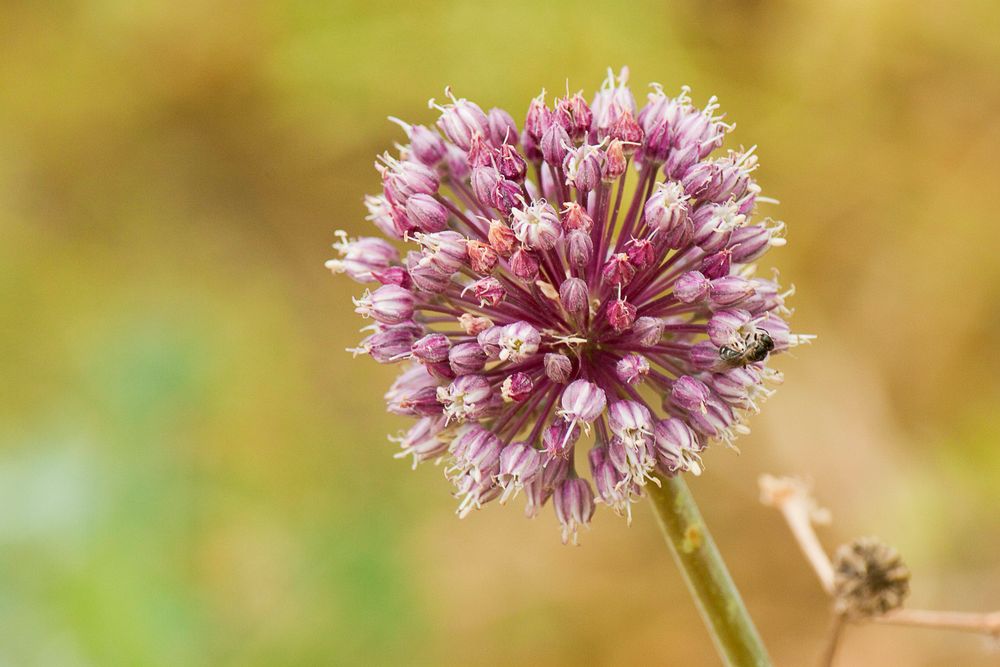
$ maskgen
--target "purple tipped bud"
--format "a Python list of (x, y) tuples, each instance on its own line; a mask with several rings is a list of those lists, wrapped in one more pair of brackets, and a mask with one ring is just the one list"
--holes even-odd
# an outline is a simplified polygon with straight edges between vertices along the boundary
[(554, 168), (562, 164), (568, 152), (568, 147), (572, 144), (569, 136), (560, 124), (552, 123), (545, 131), (539, 144), (544, 161)]
[(540, 95), (532, 99), (529, 105), (524, 126), (526, 138), (532, 138), (536, 144), (540, 142), (543, 134), (552, 122), (552, 113), (546, 106), (544, 100), (545, 94), (544, 90)]
[(650, 365), (646, 358), (634, 353), (630, 353), (617, 362), (615, 369), (618, 379), (628, 385), (635, 385), (641, 383), (650, 370)]
[(410, 351), (415, 358), (423, 362), (436, 363), (446, 361), (449, 356), (449, 351), (451, 347), (448, 337), (443, 334), (433, 333), (425, 336), (414, 342)]
[(651, 347), (659, 343), (663, 336), (665, 324), (662, 319), (648, 316), (643, 316), (636, 320), (630, 333), (630, 339), (643, 347)]
[(564, 384), (568, 382), (572, 372), (572, 362), (567, 356), (557, 353), (546, 353), (543, 360), (546, 376), (552, 381), (558, 384)]
[(689, 411), (706, 411), (706, 404), (712, 394), (708, 386), (703, 382), (690, 376), (685, 375), (678, 378), (671, 388), (671, 400), (677, 405)]
[(626, 253), (631, 264), (639, 270), (644, 269), (652, 264), (655, 260), (655, 252), (654, 247), (651, 241), (645, 238), (637, 239), (632, 238), (625, 246)]
[(501, 347), (500, 341), (503, 330), (503, 326), (492, 326), (480, 332), (477, 336), (477, 342), (491, 360), (495, 360), (499, 358)]
[(519, 321), (503, 327), (499, 340), (500, 347), (499, 358), (502, 361), (516, 362), (524, 360), (537, 352), (541, 341), (540, 332), (527, 322)]
[(449, 366), (456, 375), (463, 375), (476, 373), (482, 370), (485, 365), (487, 358), (485, 353), (481, 347), (475, 342), (465, 342), (458, 344), (451, 348), (448, 354)]
[(719, 307), (724, 307), (736, 305), (744, 301), (754, 294), (754, 284), (749, 280), (740, 276), (726, 276), (711, 281), (709, 297), (713, 305)]
[(615, 287), (623, 286), (629, 283), (635, 275), (636, 271), (636, 267), (630, 262), (628, 254), (624, 253), (616, 253), (609, 258), (602, 268), (602, 276), (603, 280)]
[(517, 183), (521, 183), (525, 177), (527, 169), (527, 165), (524, 159), (520, 155), (515, 147), (510, 144), (502, 144), (497, 159), (497, 168), (504, 178)]
[(398, 324), (411, 319), (414, 311), (415, 299), (411, 292), (395, 285), (383, 285), (373, 292), (366, 292), (363, 297), (354, 300), (356, 312), (366, 317), (371, 317), (380, 323), (389, 324)]
[(593, 254), (593, 241), (590, 234), (580, 229), (567, 232), (566, 239), (566, 250), (567, 258), (572, 266), (579, 268), (589, 265)]
[(448, 210), (432, 196), (425, 194), (415, 194), (407, 200), (405, 208), (407, 216), (411, 223), (424, 232), (439, 232), (447, 228)]
[(490, 276), (479, 280), (472, 284), (471, 288), (476, 298), (478, 299), (481, 306), (496, 307), (506, 296), (506, 290), (503, 285), (497, 278)]
[(468, 151), (471, 146), (473, 135), (478, 134), (489, 137), (490, 129), (486, 115), (478, 105), (465, 99), (456, 99), (452, 96), (453, 104), (442, 107), (442, 114), (437, 122), (438, 127), (451, 142), (464, 151)]
[(581, 318), (588, 312), (589, 306), (589, 289), (585, 281), (579, 278), (567, 278), (559, 288), (560, 302), (567, 312), (577, 318)]
[(673, 294), (680, 301), (684, 303), (693, 303), (702, 300), (708, 294), (710, 286), (709, 280), (699, 271), (689, 271), (678, 277), (674, 284)]
[(708, 279), (713, 280), (729, 276), (731, 265), (732, 252), (728, 250), (723, 250), (707, 256), (702, 260), (700, 270), (703, 275)]
[(603, 155), (599, 147), (585, 144), (568, 151), (563, 160), (563, 166), (567, 184), (582, 192), (589, 192), (597, 187), (601, 183)]
[(516, 236), (526, 248), (545, 251), (553, 248), (561, 235), (562, 229), (557, 212), (552, 206), (544, 202), (537, 202), (530, 205), (513, 209), (513, 229)]
[(453, 180), (462, 181), (466, 179), (470, 173), (470, 169), (466, 152), (453, 144), (446, 144), (446, 161), (447, 170)]
[(506, 144), (514, 145), (518, 143), (518, 132), (516, 124), (513, 118), (506, 110), (495, 107), (490, 109), (487, 115), (489, 130), (489, 136), (494, 145), (499, 146)]
[(505, 379), (501, 386), (501, 395), (504, 401), (509, 402), (521, 402), (527, 398), (532, 392), (534, 385), (530, 377), (526, 374), (522, 372), (517, 372)]
[(588, 527), (594, 512), (594, 497), (592, 489), (586, 480), (579, 478), (565, 479), (556, 489), (553, 498), (556, 515), (562, 527), (562, 540), (564, 544), (572, 540), (572, 544), (578, 544), (578, 531), (581, 526)]
[(606, 396), (604, 391), (595, 384), (581, 379), (573, 382), (566, 387), (561, 396), (561, 403), (562, 409), (559, 414), (569, 421), (577, 420), (589, 423), (595, 420), (603, 411), (606, 405)]
[(618, 299), (611, 302), (607, 308), (607, 314), (608, 320), (615, 332), (620, 334), (630, 329), (635, 321), (637, 312), (636, 307), (623, 299)]

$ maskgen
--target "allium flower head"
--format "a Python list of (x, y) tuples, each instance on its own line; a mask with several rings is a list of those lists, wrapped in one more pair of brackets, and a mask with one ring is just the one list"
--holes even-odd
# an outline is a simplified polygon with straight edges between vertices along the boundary
[(510, 112), (482, 107), (447, 90), (448, 104), (430, 103), (441, 115), (417, 126), (395, 119), (409, 140), (397, 156), (385, 154), (376, 162), (383, 192), (366, 198), (369, 219), (385, 238), (336, 236), (337, 257), (326, 266), (367, 286), (354, 308), (371, 323), (355, 352), (405, 367), (385, 397), (390, 412), (417, 418), (416, 425), (394, 439), (412, 463), (443, 460), (463, 516), (495, 498), (505, 504), (523, 491), (529, 517), (551, 503), (566, 541), (576, 541), (579, 528), (588, 526), (596, 501), (631, 519), (631, 506), (658, 477), (704, 471), (703, 452), (714, 440), (731, 445), (781, 375), (767, 366), (771, 357), (812, 338), (789, 332), (784, 292), (775, 281), (755, 277), (754, 262), (772, 247), (784, 246), (784, 224), (757, 215), (758, 205), (776, 202), (762, 198), (753, 176), (758, 160), (753, 150), (720, 150), (732, 126), (724, 121), (715, 98), (698, 107), (685, 87), (673, 98), (655, 84), (640, 109), (624, 71), (610, 75), (589, 102), (580, 92), (546, 102), (545, 92), (529, 102), (520, 129)]

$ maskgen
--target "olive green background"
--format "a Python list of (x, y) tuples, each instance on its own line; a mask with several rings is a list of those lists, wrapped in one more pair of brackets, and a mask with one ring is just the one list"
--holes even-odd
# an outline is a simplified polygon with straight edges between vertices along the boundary
[[(440, 468), (409, 469), (384, 438), (404, 422), (384, 414), (381, 396), (394, 371), (343, 352), (360, 338), (349, 299), (360, 287), (323, 269), (335, 228), (366, 232), (362, 195), (379, 189), (373, 156), (402, 138), (387, 114), (428, 123), (427, 100), (448, 85), (484, 106), (505, 105), (519, 121), (539, 88), (595, 90), (608, 66), (630, 65), (637, 96), (654, 80), (671, 92), (688, 83), (698, 103), (715, 93), (736, 125), (731, 146), (759, 144), (760, 181), (789, 225), (789, 245), (764, 258), (796, 286), (794, 328), (820, 339), (778, 360), (787, 382), (753, 422), (740, 456), (717, 448), (692, 487), (778, 664), (812, 665), (828, 624), (826, 601), (777, 514), (757, 503), (756, 476), (763, 472), (808, 475), (836, 520), (821, 536), (829, 548), (856, 535), (877, 534), (899, 548), (914, 572), (912, 606), (977, 610), (1000, 608), (1000, 277), (997, 184), (1000, 179), (1000, 7), (996, 3), (892, 0), (479, 3), (290, 1), (11, 1), (0, 8), (0, 665), (718, 665), (718, 661), (646, 507), (640, 505), (632, 526), (601, 510), (579, 548), (562, 547), (551, 511), (527, 522), (517, 507), (490, 507), (459, 522)], [(998, 658), (980, 636), (868, 626), (848, 631), (840, 665), (988, 665)]]

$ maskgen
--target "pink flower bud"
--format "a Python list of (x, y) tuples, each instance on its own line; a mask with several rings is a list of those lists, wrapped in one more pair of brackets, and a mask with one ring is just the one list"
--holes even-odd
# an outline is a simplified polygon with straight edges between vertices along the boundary
[(487, 355), (488, 359), (494, 360), (499, 358), (501, 347), (500, 339), (503, 331), (503, 326), (492, 326), (478, 333), (477, 338), (478, 343)]
[(566, 250), (567, 258), (572, 266), (579, 268), (583, 268), (589, 264), (591, 260), (593, 252), (593, 241), (590, 234), (581, 229), (577, 229), (567, 233), (566, 238)]
[(534, 254), (522, 248), (518, 248), (510, 257), (510, 267), (515, 276), (524, 280), (531, 281), (535, 279), (539, 272), (539, 263)]
[(526, 359), (537, 352), (541, 341), (540, 332), (527, 322), (520, 321), (503, 327), (499, 340), (500, 348), (499, 359), (503, 361), (517, 362)]
[(424, 232), (439, 232), (447, 228), (448, 210), (431, 195), (423, 194), (415, 194), (407, 200), (405, 208), (408, 219), (419, 229)]
[(644, 347), (651, 347), (659, 343), (663, 336), (665, 324), (662, 319), (646, 316), (637, 318), (629, 335), (629, 340), (634, 342)]
[(471, 287), (474, 294), (479, 301), (481, 306), (486, 306), (493, 307), (499, 304), (506, 296), (507, 292), (503, 285), (497, 278), (490, 276), (481, 279), (472, 284)]
[(498, 186), (503, 179), (498, 170), (492, 166), (478, 166), (473, 169), (471, 175), (471, 183), (472, 191), (479, 203), (486, 207), (493, 207), (496, 201), (495, 194)]
[(572, 421), (578, 420), (589, 423), (595, 420), (603, 411), (606, 405), (606, 393), (595, 384), (581, 378), (569, 384), (561, 395), (561, 405), (562, 409), (559, 414), (566, 419)]
[(612, 140), (606, 150), (602, 173), (602, 179), (606, 182), (613, 182), (622, 176), (625, 172), (627, 168), (627, 159), (624, 147), (621, 142), (617, 140)]
[(372, 271), (372, 277), (376, 279), (379, 283), (385, 285), (389, 284), (396, 285), (405, 289), (410, 289), (413, 283), (407, 270), (399, 266), (392, 266), (385, 269), (376, 271)]
[(713, 280), (730, 275), (731, 261), (732, 253), (728, 250), (722, 250), (706, 256), (702, 261), (700, 269), (702, 274), (708, 279)]
[(490, 109), (487, 115), (489, 130), (489, 137), (494, 145), (499, 146), (506, 144), (513, 145), (518, 143), (518, 133), (515, 121), (507, 111), (503, 109), (494, 107)]
[(712, 394), (708, 386), (704, 382), (687, 375), (677, 378), (671, 388), (671, 398), (674, 404), (688, 411), (706, 411), (706, 403)]
[(578, 147), (568, 150), (565, 155), (562, 163), (566, 179), (566, 183), (581, 192), (589, 192), (597, 187), (601, 182), (603, 158), (602, 152), (598, 146), (584, 144)]
[(634, 353), (630, 353), (617, 362), (615, 369), (616, 375), (619, 380), (629, 385), (635, 385), (641, 383), (650, 370), (650, 365), (646, 358)]
[(486, 355), (482, 348), (475, 342), (464, 342), (456, 345), (449, 350), (448, 355), (448, 361), (451, 368), (456, 375), (464, 375), (476, 373), (482, 370), (486, 362)]
[(630, 329), (635, 321), (637, 312), (636, 307), (623, 299), (618, 299), (611, 302), (607, 308), (607, 314), (608, 320), (615, 332), (620, 334)]
[(561, 125), (553, 123), (545, 130), (539, 145), (544, 161), (553, 167), (561, 165), (568, 152), (568, 148), (571, 144), (571, 139)]
[(711, 281), (709, 297), (714, 306), (725, 307), (739, 304), (754, 294), (754, 287), (752, 282), (740, 276), (726, 276)]
[(379, 322), (387, 324), (397, 324), (411, 319), (414, 311), (415, 299), (411, 292), (395, 285), (383, 285), (373, 292), (366, 292), (362, 298), (353, 300), (356, 306), (355, 311), (365, 317), (371, 317)]
[(526, 248), (543, 251), (552, 249), (563, 232), (558, 215), (552, 206), (544, 202), (538, 202), (512, 211), (513, 219), (513, 229), (516, 236)]
[(419, 360), (424, 362), (435, 363), (446, 361), (451, 347), (448, 337), (443, 334), (433, 333), (425, 336), (416, 341), (412, 344), (411, 351), (412, 355)]
[(566, 131), (574, 141), (580, 140), (590, 132), (593, 115), (588, 105), (580, 93), (577, 93), (573, 96), (557, 100), (554, 115), (555, 119)]
[(675, 282), (673, 292), (676, 298), (683, 303), (694, 303), (704, 299), (708, 293), (710, 286), (709, 280), (699, 271), (690, 271), (679, 276)]
[(552, 381), (558, 384), (564, 384), (568, 382), (572, 372), (572, 362), (567, 356), (557, 353), (546, 353), (543, 360), (546, 376)]
[(501, 386), (501, 395), (503, 399), (508, 402), (521, 402), (527, 398), (531, 393), (534, 385), (530, 377), (526, 374), (522, 372), (517, 372), (505, 379)]
[(565, 479), (557, 488), (553, 496), (553, 501), (557, 517), (562, 527), (562, 540), (564, 544), (572, 540), (573, 544), (578, 544), (578, 531), (581, 526), (588, 527), (594, 512), (594, 498), (592, 489), (586, 480), (579, 478)]
[(705, 448), (698, 435), (680, 419), (672, 418), (657, 422), (654, 428), (654, 439), (657, 458), (661, 467), (668, 471), (689, 471), (695, 475), (699, 475), (703, 468), (698, 453)]
[(497, 169), (504, 178), (517, 183), (523, 182), (527, 169), (527, 165), (524, 159), (520, 155), (515, 147), (510, 144), (502, 144), (497, 159)]
[(652, 242), (645, 238), (639, 239), (634, 238), (625, 244), (625, 249), (629, 262), (635, 267), (640, 270), (652, 265), (655, 260), (655, 251)]
[(615, 287), (623, 286), (629, 283), (635, 275), (636, 269), (629, 260), (629, 256), (625, 253), (616, 253), (609, 258), (602, 268), (602, 277), (604, 281)]
[(388, 328), (372, 335), (363, 343), (362, 348), (367, 350), (371, 357), (379, 363), (391, 363), (408, 356), (415, 337), (413, 329), (407, 326), (400, 326)]
[(579, 278), (571, 278), (566, 279), (561, 285), (559, 290), (560, 302), (567, 312), (578, 319), (583, 317), (589, 311), (589, 289), (585, 281)]
[(462, 150), (467, 152), (471, 145), (473, 135), (478, 134), (489, 137), (490, 128), (486, 115), (478, 105), (465, 99), (456, 99), (450, 95), (450, 91), (446, 91), (452, 99), (453, 104), (441, 108), (442, 114), (437, 122), (439, 128), (449, 140)]
[(568, 202), (561, 212), (563, 228), (567, 231), (581, 230), (589, 234), (592, 228), (594, 223), (593, 219), (589, 216), (584, 208), (575, 202)]

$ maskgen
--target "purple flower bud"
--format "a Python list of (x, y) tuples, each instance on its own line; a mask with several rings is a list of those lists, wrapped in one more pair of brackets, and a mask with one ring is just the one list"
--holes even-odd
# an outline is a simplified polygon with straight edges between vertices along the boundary
[(578, 268), (582, 268), (586, 266), (590, 263), (593, 252), (593, 241), (590, 234), (578, 228), (567, 233), (565, 242), (567, 258), (571, 265)]
[(626, 85), (628, 74), (627, 68), (623, 68), (618, 77), (614, 77), (610, 72), (601, 89), (596, 95), (591, 105), (593, 116), (593, 126), (599, 138), (603, 138), (618, 119), (621, 113), (626, 111), (635, 116), (636, 110), (636, 104), (631, 92)]
[(635, 385), (641, 383), (650, 370), (650, 365), (646, 358), (634, 353), (630, 353), (617, 362), (615, 369), (618, 379), (628, 385)]
[(444, 413), (447, 420), (465, 421), (467, 419), (478, 419), (489, 411), (493, 394), (489, 382), (485, 377), (478, 375), (461, 375), (446, 387), (438, 387), (436, 391), (436, 397), (439, 403), (444, 406)]
[(513, 209), (513, 229), (516, 236), (526, 248), (545, 251), (553, 248), (561, 235), (562, 229), (557, 212), (552, 206), (544, 202), (538, 202), (531, 205)]
[(557, 101), (554, 115), (555, 119), (566, 131), (574, 141), (580, 140), (590, 132), (593, 118), (590, 108), (580, 93), (576, 93), (573, 97), (562, 98)]
[(526, 115), (525, 126), (525, 139), (531, 139), (536, 144), (540, 143), (543, 135), (546, 130), (552, 122), (552, 113), (546, 106), (544, 100), (545, 94), (544, 91), (531, 101)]
[(499, 357), (501, 361), (517, 362), (526, 359), (537, 352), (541, 341), (540, 333), (529, 323), (523, 321), (519, 321), (503, 327), (499, 340), (500, 348)]
[(411, 126), (408, 133), (411, 144), (411, 149), (414, 157), (423, 164), (432, 167), (437, 165), (446, 155), (445, 143), (437, 133), (423, 125)]
[(522, 204), (523, 200), (520, 186), (513, 181), (505, 179), (501, 179), (497, 184), (493, 194), (493, 206), (501, 211), (505, 215), (510, 215), (515, 206)]
[(567, 278), (561, 285), (559, 291), (560, 301), (564, 309), (573, 316), (577, 318), (581, 318), (588, 312), (589, 306), (589, 289), (585, 281), (579, 278)]
[(528, 375), (522, 372), (517, 372), (505, 379), (501, 386), (501, 396), (505, 402), (522, 402), (530, 395), (534, 387), (534, 383)]
[(449, 366), (456, 375), (467, 375), (476, 373), (482, 370), (485, 365), (487, 358), (486, 354), (480, 346), (474, 342), (463, 342), (452, 347), (448, 353)]
[(327, 261), (324, 265), (334, 273), (345, 273), (353, 279), (359, 282), (369, 282), (374, 279), (373, 272), (383, 270), (389, 267), (392, 262), (398, 261), (398, 253), (392, 245), (383, 239), (372, 237), (363, 237), (356, 239), (349, 239), (344, 231), (339, 231), (335, 234), (339, 237), (338, 243), (333, 244), (333, 248), (340, 254), (340, 258)]
[(601, 183), (603, 156), (599, 146), (594, 146), (585, 144), (567, 151), (563, 160), (563, 166), (566, 177), (566, 183), (581, 192), (589, 192), (597, 187)]
[(598, 498), (620, 515), (625, 515), (631, 524), (631, 507), (632, 497), (635, 492), (635, 485), (619, 471), (609, 459), (608, 447), (595, 447), (589, 453), (588, 458), (592, 477), (596, 490)]
[(784, 229), (783, 222), (772, 226), (762, 224), (745, 226), (733, 231), (728, 246), (732, 255), (732, 261), (736, 263), (746, 263), (754, 261), (760, 257), (771, 247), (779, 247), (785, 245), (786, 240), (780, 236)]
[(518, 132), (516, 124), (512, 117), (506, 110), (494, 107), (490, 109), (487, 115), (489, 130), (489, 136), (494, 145), (499, 146), (506, 144), (513, 145), (518, 143)]
[(569, 136), (560, 124), (552, 123), (545, 131), (539, 144), (542, 155), (545, 162), (555, 168), (562, 164), (568, 152), (568, 147), (572, 144)]
[(634, 154), (640, 146), (644, 136), (644, 132), (642, 128), (635, 119), (631, 111), (627, 110), (623, 110), (614, 123), (607, 132), (606, 136), (614, 140), (621, 142), (622, 147), (626, 155)]
[(437, 333), (432, 333), (421, 338), (413, 343), (410, 351), (415, 358), (423, 362), (434, 363), (446, 361), (448, 358), (451, 345), (448, 337), (443, 334)]
[(578, 544), (578, 531), (581, 526), (588, 527), (594, 512), (594, 499), (593, 492), (588, 482), (580, 478), (570, 478), (562, 482), (556, 489), (553, 499), (556, 515), (562, 527), (562, 540), (564, 544), (572, 540), (573, 544)]
[(693, 242), (707, 253), (715, 252), (726, 247), (730, 240), (733, 231), (743, 226), (746, 220), (746, 216), (738, 213), (736, 205), (732, 203), (725, 204), (707, 204), (698, 208), (692, 216), (692, 221), (694, 228)]
[(703, 299), (708, 293), (710, 286), (709, 280), (699, 271), (689, 271), (678, 277), (674, 284), (674, 296), (683, 303), (694, 303)]
[(720, 366), (719, 348), (710, 341), (702, 341), (690, 347), (689, 356), (689, 360), (696, 369), (701, 370), (712, 370)]
[(651, 347), (659, 343), (663, 336), (665, 324), (662, 319), (648, 316), (638, 317), (635, 322), (629, 336), (629, 340), (644, 347)]
[(398, 326), (396, 327), (389, 327), (382, 331), (377, 332), (367, 338), (362, 347), (379, 363), (392, 363), (409, 355), (411, 346), (415, 337), (414, 328), (406, 326)]
[(403, 267), (397, 266), (392, 266), (385, 269), (372, 271), (372, 277), (383, 285), (392, 284), (409, 290), (413, 284), (409, 274)]
[(520, 155), (515, 147), (510, 144), (502, 144), (499, 150), (499, 154), (497, 158), (497, 169), (504, 178), (517, 183), (523, 182), (527, 169), (527, 165), (524, 159)]
[(477, 336), (477, 342), (484, 351), (490, 360), (495, 360), (499, 358), (501, 347), (500, 341), (503, 330), (503, 326), (492, 326), (480, 332)]
[(754, 294), (754, 286), (752, 282), (740, 276), (726, 276), (711, 281), (709, 297), (713, 305), (719, 307), (725, 307), (739, 304)]
[(568, 382), (572, 372), (572, 362), (567, 356), (557, 353), (545, 353), (543, 360), (546, 375), (550, 380), (558, 384), (564, 384)]
[(424, 261), (426, 257), (416, 252), (410, 252), (407, 258), (407, 270), (414, 286), (423, 291), (437, 294), (445, 291), (451, 283), (450, 274), (445, 274), (441, 272), (428, 262)]
[(407, 200), (405, 208), (408, 219), (419, 229), (424, 232), (440, 232), (447, 227), (448, 212), (446, 208), (432, 196), (424, 194), (415, 194)]
[(612, 140), (609, 145), (606, 151), (602, 171), (602, 180), (609, 183), (614, 181), (621, 177), (626, 171), (628, 162), (625, 150), (623, 144), (617, 140)]
[(751, 323), (752, 317), (749, 312), (739, 309), (727, 309), (716, 312), (708, 322), (707, 331), (709, 338), (715, 346), (724, 346), (742, 343), (743, 337), (752, 327)]
[(732, 252), (728, 250), (723, 250), (718, 252), (708, 255), (702, 259), (700, 270), (702, 274), (708, 279), (713, 280), (728, 276), (730, 272)]
[(466, 151), (450, 143), (446, 145), (446, 162), (447, 170), (453, 180), (461, 182), (471, 174)]
[(414, 311), (415, 299), (413, 294), (409, 291), (394, 285), (383, 285), (373, 292), (368, 291), (359, 299), (354, 299), (355, 311), (365, 317), (373, 317), (376, 321), (386, 324), (397, 324), (411, 319)]
[(606, 396), (604, 391), (595, 384), (585, 380), (581, 379), (573, 382), (566, 387), (561, 396), (561, 408), (559, 415), (570, 421), (581, 421), (589, 423), (595, 420), (604, 410), (606, 403)]
[(704, 411), (689, 412), (689, 418), (692, 428), (696, 431), (710, 438), (716, 438), (726, 440), (731, 440), (733, 427), (737, 424), (737, 417), (730, 406), (717, 397), (711, 396), (706, 403)]
[(506, 290), (503, 285), (497, 278), (491, 276), (480, 279), (470, 286), (475, 296), (479, 301), (480, 305), (494, 307), (500, 303), (506, 296)]
[(419, 263), (423, 266), (430, 266), (443, 275), (450, 276), (459, 271), (466, 262), (467, 254), (465, 237), (455, 231), (443, 231), (434, 233), (425, 234), (419, 233), (415, 235), (415, 239), (423, 248), (424, 254)]
[(707, 402), (712, 394), (708, 386), (699, 380), (687, 375), (678, 378), (671, 388), (671, 400), (677, 405), (688, 411), (698, 411), (705, 412)]
[(688, 197), (679, 184), (673, 181), (669, 181), (658, 185), (645, 204), (644, 212), (647, 225), (658, 233), (671, 234), (683, 227), (688, 218)]
[(622, 400), (610, 404), (608, 408), (608, 421), (611, 432), (625, 443), (629, 447), (638, 447), (644, 445), (652, 435), (653, 426), (651, 413), (646, 407), (636, 401)]
[(495, 161), (495, 150), (487, 137), (479, 134), (474, 134), (471, 140), (471, 145), (467, 153), (467, 160), (470, 167), (474, 169), (493, 165)]
[(615, 287), (623, 286), (629, 283), (635, 275), (636, 271), (636, 267), (630, 262), (628, 254), (624, 253), (616, 253), (609, 258), (602, 268), (602, 277), (605, 282)]
[(424, 165), (414, 161), (399, 161), (386, 154), (381, 158), (385, 165), (376, 164), (382, 174), (384, 191), (387, 197), (394, 202), (402, 204), (410, 197), (416, 194), (433, 194), (437, 192), (439, 185), (439, 179), (436, 172)]
[(661, 467), (670, 472), (683, 471), (689, 471), (695, 475), (700, 475), (703, 468), (700, 458), (698, 454), (704, 447), (698, 435), (682, 420), (675, 418), (658, 421), (654, 428), (654, 438), (657, 457)]
[(477, 425), (472, 425), (457, 438), (452, 447), (452, 452), (455, 457), (455, 464), (447, 471), (450, 476), (455, 475), (459, 476), (468, 474), (476, 481), (495, 476), (499, 472), (500, 462), (500, 456), (503, 444), (495, 434)]
[(497, 169), (492, 166), (480, 166), (473, 169), (471, 175), (471, 183), (472, 191), (479, 203), (486, 207), (493, 207), (495, 200), (495, 192), (502, 179), (502, 177)]
[(500, 471), (496, 481), (505, 490), (499, 502), (504, 504), (529, 482), (541, 471), (541, 453), (525, 442), (515, 442), (502, 449), (500, 456)]
[(651, 241), (645, 238), (639, 239), (634, 238), (626, 243), (625, 249), (629, 262), (635, 267), (640, 270), (644, 269), (653, 264), (656, 258), (654, 247)]
[(465, 99), (455, 99), (447, 89), (446, 91), (453, 103), (444, 107), (437, 107), (443, 112), (436, 124), (439, 128), (450, 141), (464, 151), (468, 151), (471, 145), (473, 135), (489, 136), (490, 128), (486, 115), (479, 106)]
[(630, 329), (635, 321), (637, 312), (636, 307), (623, 299), (616, 299), (609, 304), (607, 308), (607, 314), (608, 320), (615, 332), (620, 334)]
[(367, 195), (364, 201), (368, 214), (365, 219), (372, 222), (386, 236), (392, 238), (401, 238), (393, 222), (391, 214), (391, 206), (384, 194), (375, 196)]

